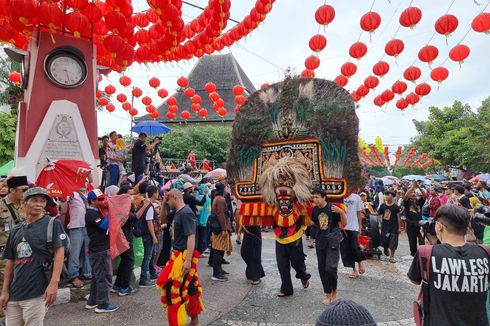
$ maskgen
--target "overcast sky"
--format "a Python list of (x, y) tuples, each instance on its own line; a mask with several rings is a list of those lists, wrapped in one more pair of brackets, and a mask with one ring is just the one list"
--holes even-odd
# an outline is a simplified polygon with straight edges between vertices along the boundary
[[(423, 120), (427, 118), (429, 106), (449, 106), (455, 99), (476, 107), (490, 94), (488, 75), (490, 71), (490, 36), (470, 30), (472, 19), (483, 10), (488, 11), (490, 0), (477, 0), (480, 5), (471, 0), (433, 0), (429, 1), (415, 0), (411, 4), (423, 10), (422, 19), (414, 29), (401, 27), (396, 36), (405, 42), (405, 49), (395, 64), (394, 58), (386, 56), (382, 59), (390, 63), (390, 71), (381, 81), (379, 86), (364, 99), (359, 102), (360, 135), (369, 143), (377, 136), (381, 136), (385, 144), (406, 144), (416, 133), (412, 119)], [(308, 39), (318, 32), (319, 27), (314, 18), (315, 11), (325, 1), (315, 0), (277, 0), (266, 20), (250, 35), (222, 53), (232, 52), (239, 63), (257, 88), (266, 82), (271, 84), (281, 80), (284, 75), (283, 70), (290, 66), (299, 74), (304, 68), (304, 59), (312, 53), (308, 46)], [(340, 72), (340, 66), (350, 58), (348, 52), (350, 45), (358, 40), (361, 30), (359, 24), (360, 17), (369, 10), (373, 1), (336, 0), (326, 2), (336, 9), (336, 18), (326, 29), (319, 29), (328, 39), (327, 47), (320, 54), (321, 64), (316, 73), (317, 77), (333, 80)], [(409, 107), (403, 113), (395, 108), (397, 97), (386, 106), (381, 109), (373, 104), (373, 98), (399, 79), (403, 81), (403, 71), (413, 63), (423, 70), (420, 83), (429, 79), (430, 69), (427, 64), (416, 61), (419, 49), (428, 43), (439, 48), (439, 56), (431, 66), (436, 67), (443, 63), (449, 70), (449, 78), (439, 86), (431, 80), (432, 92), (413, 108)], [(383, 57), (386, 42), (392, 39), (399, 25), (398, 19), (400, 14), (409, 4), (409, 0), (377, 0), (372, 8), (382, 16), (382, 23), (374, 34), (362, 33), (360, 40), (368, 46), (368, 53), (360, 62), (352, 61), (358, 65), (358, 70), (345, 87), (349, 90), (356, 89), (371, 72), (372, 66)], [(155, 91), (147, 86), (148, 78), (155, 76), (162, 81), (162, 86), (171, 92), (177, 88), (176, 81), (179, 76), (187, 76), (196, 61), (192, 60), (184, 63), (146, 66), (135, 64), (125, 73), (133, 79), (133, 85), (143, 88), (145, 94), (153, 97), (155, 105), (161, 103)], [(99, 113), (99, 134), (107, 134), (111, 129), (127, 135), (130, 127), (129, 115), (118, 105), (114, 113)], [(447, 12), (459, 18), (459, 27), (448, 39), (438, 34), (433, 35), (435, 20)], [(471, 54), (460, 69), (459, 64), (447, 59), (449, 50), (464, 38), (462, 43), (471, 47)], [(250, 0), (232, 0), (231, 18), (241, 21), (256, 1)], [(101, 89), (111, 81), (119, 91), (124, 89), (118, 84), (119, 74), (113, 73), (101, 85)], [(186, 21), (197, 16), (199, 11), (184, 4), (183, 10)], [(136, 11), (147, 9), (146, 1), (132, 0)], [(142, 104), (136, 106), (141, 115), (146, 113)], [(207, 1), (191, 0), (194, 4), (205, 5)], [(414, 85), (409, 83), (407, 94), (414, 89)], [(228, 28), (234, 26), (234, 22), (228, 22)], [(114, 104), (118, 104), (114, 97)]]

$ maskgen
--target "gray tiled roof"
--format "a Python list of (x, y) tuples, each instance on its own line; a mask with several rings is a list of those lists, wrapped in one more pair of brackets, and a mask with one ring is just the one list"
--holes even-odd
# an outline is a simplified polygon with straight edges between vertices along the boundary
[[(235, 117), (235, 96), (232, 91), (233, 87), (238, 84), (242, 85), (245, 89), (244, 95), (246, 96), (256, 91), (254, 86), (242, 69), (231, 53), (220, 55), (210, 55), (202, 57), (194, 67), (188, 76), (189, 86), (195, 89), (197, 95), (202, 97), (201, 107), (208, 109), (208, 118), (204, 120), (191, 110), (191, 100), (185, 95), (181, 89), (172, 95), (177, 99), (179, 110), (175, 119), (171, 121), (166, 118), (167, 106), (165, 102), (157, 108), (159, 115), (158, 120), (166, 124), (181, 122), (180, 113), (184, 110), (191, 112), (191, 117), (187, 122), (200, 122), (205, 121), (210, 122), (217, 121), (234, 121)], [(213, 109), (213, 104), (204, 88), (205, 84), (211, 81), (217, 85), (217, 91), (226, 104), (224, 106), (228, 112), (223, 120)], [(145, 120), (150, 119), (149, 115), (145, 115), (137, 120)]]

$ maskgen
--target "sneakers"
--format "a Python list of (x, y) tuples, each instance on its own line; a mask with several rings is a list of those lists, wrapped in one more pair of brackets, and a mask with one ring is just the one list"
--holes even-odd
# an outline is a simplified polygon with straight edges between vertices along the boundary
[(139, 287), (144, 288), (149, 287), (153, 287), (155, 286), (155, 282), (153, 280), (143, 279), (139, 281)]
[(113, 293), (118, 293), (120, 289), (121, 288), (115, 285), (111, 288), (110, 292)]
[(228, 281), (228, 278), (226, 276), (222, 275), (217, 275), (219, 276), (212, 276), (211, 280), (216, 281), (223, 282)]
[(98, 306), (95, 308), (95, 312), (98, 313), (108, 313), (113, 312), (119, 309), (119, 306), (115, 304), (108, 304), (105, 306)]
[(224, 265), (229, 264), (231, 263), (223, 258), (222, 260), (222, 264), (226, 264)]
[(228, 272), (224, 270), (222, 270), (221, 273), (223, 275), (229, 275), (229, 272)]
[(157, 274), (155, 275), (150, 275), (150, 280), (154, 280), (158, 279), (159, 276)]
[(130, 285), (128, 288), (122, 289), (124, 288), (119, 289), (118, 295), (120, 296), (124, 296), (133, 294), (137, 292), (137, 289), (133, 289)]
[(95, 304), (96, 305), (91, 305), (87, 303), (85, 306), (85, 309), (90, 310), (94, 309), (98, 306)]

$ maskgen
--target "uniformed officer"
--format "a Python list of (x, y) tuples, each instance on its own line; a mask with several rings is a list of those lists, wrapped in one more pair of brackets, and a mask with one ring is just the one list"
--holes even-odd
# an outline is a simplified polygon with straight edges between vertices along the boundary
[[(17, 224), (25, 220), (25, 214), (21, 208), (24, 192), (29, 188), (27, 178), (26, 176), (18, 176), (7, 179), (8, 193), (5, 197), (0, 199), (0, 256), (3, 257), (3, 251), (8, 239), (10, 232), (14, 227)], [(0, 257), (0, 288), (3, 286), (5, 266), (6, 266), (6, 260)], [(0, 323), (1, 325), (4, 318), (4, 312), (0, 310)]]

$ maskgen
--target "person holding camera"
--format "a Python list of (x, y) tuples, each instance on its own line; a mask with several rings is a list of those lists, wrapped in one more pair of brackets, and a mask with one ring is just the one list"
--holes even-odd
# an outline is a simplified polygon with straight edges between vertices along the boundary
[(135, 182), (137, 182), (143, 178), (146, 164), (146, 159), (147, 153), (152, 152), (159, 143), (161, 139), (155, 138), (151, 144), (147, 146), (146, 144), (147, 134), (145, 133), (140, 133), (137, 139), (133, 145), (132, 152), (132, 170), (135, 175)]

